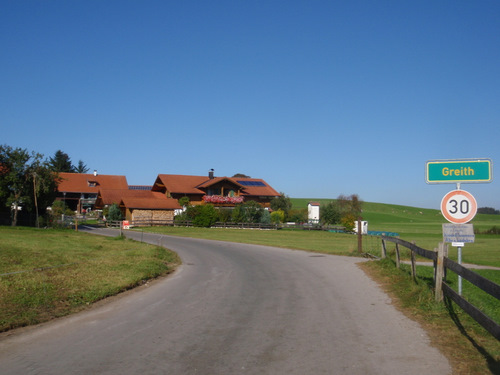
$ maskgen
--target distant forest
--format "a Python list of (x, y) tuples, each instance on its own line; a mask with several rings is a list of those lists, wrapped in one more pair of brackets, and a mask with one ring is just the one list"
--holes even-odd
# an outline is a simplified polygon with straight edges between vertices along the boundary
[(495, 210), (494, 208), (488, 207), (480, 207), (482, 208), (478, 208), (477, 213), (485, 214), (489, 214), (500, 215), (500, 210)]

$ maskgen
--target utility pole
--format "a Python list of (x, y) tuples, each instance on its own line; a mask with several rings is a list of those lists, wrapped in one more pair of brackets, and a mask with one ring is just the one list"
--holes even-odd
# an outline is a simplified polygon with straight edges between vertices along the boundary
[(36, 217), (36, 224), (37, 228), (39, 228), (39, 224), (38, 209), (37, 198), (36, 181), (36, 177), (37, 175), (35, 171), (33, 174), (33, 180), (34, 194), (34, 198)]
[(362, 253), (362, 217), (359, 217), (358, 220), (357, 224), (358, 240), (358, 253)]

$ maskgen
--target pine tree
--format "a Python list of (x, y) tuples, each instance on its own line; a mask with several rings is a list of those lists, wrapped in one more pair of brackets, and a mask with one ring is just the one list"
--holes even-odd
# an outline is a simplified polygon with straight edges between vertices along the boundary
[(49, 163), (51, 167), (51, 169), (55, 172), (75, 172), (75, 169), (71, 162), (70, 158), (67, 154), (60, 150), (57, 150), (54, 156), (54, 157), (49, 158)]

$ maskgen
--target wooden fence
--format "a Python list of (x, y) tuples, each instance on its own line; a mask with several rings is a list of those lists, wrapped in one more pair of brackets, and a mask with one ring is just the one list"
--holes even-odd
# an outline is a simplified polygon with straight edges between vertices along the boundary
[[(232, 228), (255, 229), (271, 229), (275, 230), (285, 228), (292, 229), (316, 230), (338, 232), (343, 232), (345, 228), (342, 226), (337, 226), (301, 223), (299, 224), (293, 223), (267, 224), (263, 223), (233, 222), (217, 222), (210, 227), (217, 228)], [(191, 221), (158, 220), (148, 219), (142, 219), (140, 220), (134, 220), (128, 221), (130, 227), (166, 226), (193, 226)], [(113, 228), (120, 228), (124, 221), (107, 221), (106, 226)]]
[(411, 250), (411, 275), (416, 279), (416, 267), (415, 254), (433, 261), (434, 267), (435, 297), (437, 301), (442, 301), (445, 296), (453, 301), (497, 339), (500, 340), (500, 325), (477, 308), (461, 296), (448, 285), (446, 281), (446, 271), (451, 270), (474, 285), (500, 301), (500, 286), (465, 267), (451, 260), (447, 256), (447, 244), (440, 243), (438, 248), (434, 251), (427, 250), (419, 247), (412, 243), (393, 237), (382, 236), (382, 259), (387, 257), (386, 241), (395, 243), (396, 257), (396, 266), (400, 268), (400, 252), (399, 245), (403, 246)]

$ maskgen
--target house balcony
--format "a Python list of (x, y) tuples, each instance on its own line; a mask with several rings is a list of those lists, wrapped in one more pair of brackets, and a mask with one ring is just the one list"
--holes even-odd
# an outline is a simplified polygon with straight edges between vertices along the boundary
[(97, 198), (81, 198), (80, 201), (81, 204), (90, 205), (94, 205), (96, 201)]
[(239, 203), (243, 203), (244, 199), (245, 198), (241, 196), (235, 197), (216, 195), (206, 195), (202, 197), (202, 198), (205, 203), (211, 203), (217, 205), (227, 205), (231, 206)]

